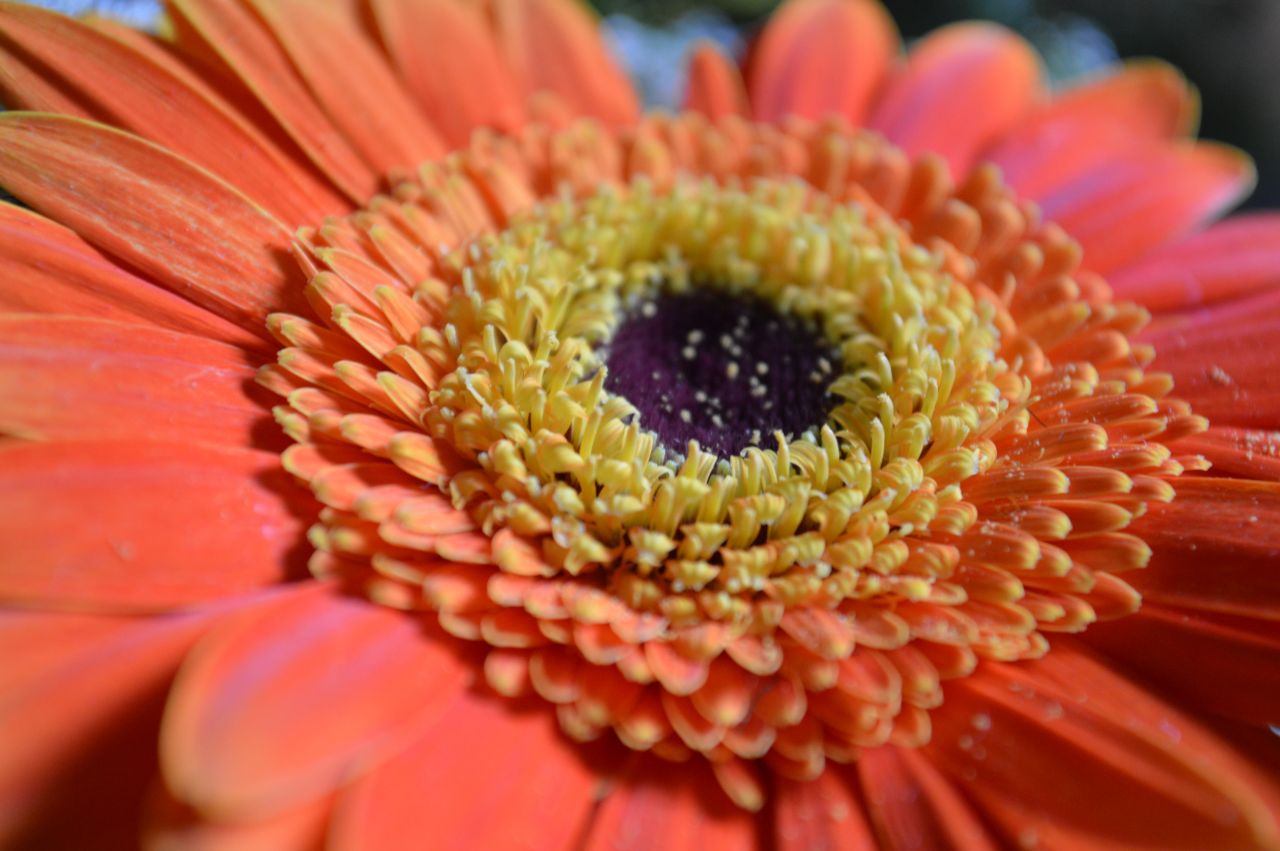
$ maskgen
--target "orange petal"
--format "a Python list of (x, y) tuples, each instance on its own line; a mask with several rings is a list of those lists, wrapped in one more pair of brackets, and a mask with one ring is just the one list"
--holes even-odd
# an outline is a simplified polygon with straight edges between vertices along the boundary
[(1070, 175), (1102, 163), (1136, 143), (1170, 139), (1191, 133), (1198, 113), (1198, 100), (1186, 80), (1175, 68), (1154, 59), (1131, 63), (1096, 81), (1072, 89), (1056, 97), (998, 141), (997, 146), (982, 157), (997, 163), (1007, 182), (1024, 195), (1037, 195), (1062, 182)]
[(1280, 628), (1275, 623), (1186, 610), (1146, 602), (1136, 615), (1091, 628), (1084, 636), (1086, 642), (1161, 688), (1162, 693), (1196, 710), (1264, 727), (1280, 717)]
[(500, 54), (493, 35), (480, 13), (464, 4), (445, 0), (373, 0), (372, 6), (378, 30), (394, 66), (422, 110), (452, 147), (461, 147), (469, 141), (473, 129), (491, 126), (508, 133), (521, 129), (525, 121), (523, 93)]
[(968, 851), (995, 850), (999, 845), (991, 836), (958, 790), (916, 748), (883, 746), (863, 751), (856, 764), (867, 808), (882, 842), (890, 848), (953, 848)]
[(457, 696), (446, 713), (396, 756), (367, 774), (341, 795), (329, 846), (336, 851), (351, 849), (421, 849), (427, 836), (431, 848), (464, 850), (475, 848), (569, 848), (581, 833), (593, 807), (596, 775), (578, 750), (560, 737), (548, 712), (519, 712), (506, 700), (471, 693)]
[[(150, 440), (193, 441), (240, 448), (255, 445), (255, 435), (265, 424), (273, 395), (253, 385), (254, 369), (245, 362), (245, 354), (235, 347), (165, 330), (81, 318), (0, 315), (0, 433), (31, 439), (130, 439), (144, 433)], [(261, 448), (276, 448), (269, 439)]]
[(1170, 144), (1161, 142), (1134, 146), (1084, 170), (1068, 175), (1060, 186), (1030, 196), (1040, 203), (1045, 217), (1061, 225), (1084, 249), (1084, 267), (1105, 275), (1119, 269), (1221, 215), (1249, 194), (1256, 179), (1252, 163), (1244, 153), (1221, 145), (1205, 143)]
[(639, 112), (636, 95), (626, 76), (617, 66), (601, 38), (596, 21), (576, 0), (491, 0), (492, 16), (499, 45), (518, 81), (524, 84), (526, 97), (546, 89), (562, 98), (575, 113), (598, 118), (610, 125), (626, 126), (636, 122)]
[(750, 64), (750, 91), (753, 113), (758, 120), (777, 121), (789, 115), (818, 119), (833, 113), (860, 124), (874, 96), (886, 77), (900, 43), (892, 19), (876, 0), (792, 0), (773, 16), (765, 30)]
[(813, 782), (801, 782), (778, 776), (774, 782), (776, 815), (775, 828), (778, 845), (783, 848), (808, 849), (825, 849), (829, 851), (878, 851), (879, 846), (867, 823), (863, 805), (840, 769), (830, 767)]
[(311, 500), (279, 470), (275, 454), (178, 444), (114, 441), (49, 444), (7, 444), (0, 452), (0, 533), (5, 541), (5, 558), (0, 561), (0, 596), (10, 602), (103, 610), (150, 610), (215, 599), (282, 581), (291, 570), (301, 567), (292, 556), (308, 519)]
[(1196, 454), (1205, 457), (1212, 465), (1212, 472), (1225, 476), (1280, 481), (1280, 445), (1272, 431), (1235, 428), (1223, 426), (1211, 426), (1207, 431), (1175, 442), (1171, 447), (1179, 454)]
[(181, 158), (134, 136), (79, 119), (15, 112), (0, 114), (0, 184), (42, 212), (76, 231), (97, 247), (131, 264), (167, 287), (229, 319), (257, 331), (270, 311), (305, 312), (301, 274), (288, 258), (289, 232), (275, 219), (230, 186)]
[(0, 727), (4, 732), (4, 747), (0, 749), (0, 844), (7, 848), (127, 848), (136, 846), (138, 820), (144, 794), (154, 778), (156, 731), (169, 682), (183, 655), (205, 625), (204, 617), (185, 616), (142, 620), (8, 611), (0, 614), (0, 655), (6, 660), (0, 671)]
[(236, 0), (166, 0), (166, 9), (174, 27), (178, 48), (184, 53), (215, 63), (230, 79), (239, 80), (248, 91), (250, 98), (260, 104), (313, 163), (356, 203), (364, 203), (377, 191), (381, 177), (370, 163), (365, 162), (315, 100), (280, 44), (275, 41), (261, 20)]
[(1109, 281), (1118, 297), (1135, 300), (1152, 311), (1174, 310), (1215, 303), (1280, 287), (1280, 213), (1265, 212), (1238, 216), (1216, 224), (1176, 245), (1170, 246), (1112, 275)]
[(1203, 611), (1280, 620), (1280, 572), (1275, 565), (1280, 549), (1280, 483), (1227, 479), (1186, 477), (1173, 481), (1177, 496), (1171, 503), (1149, 505), (1147, 513), (1135, 521), (1128, 529), (1143, 538), (1153, 549), (1148, 569), (1125, 577), (1148, 600)]
[(753, 815), (732, 805), (717, 786), (717, 782), (702, 760), (696, 759), (685, 765), (676, 765), (654, 758), (637, 758), (630, 773), (619, 780), (602, 801), (581, 847), (582, 851), (644, 851), (651, 848), (666, 851), (706, 851), (710, 849), (756, 848), (761, 827)]
[[(213, 100), (174, 74), (126, 45), (85, 24), (35, 7), (8, 5), (0, 8), (0, 97), (9, 108), (60, 112), (104, 122), (143, 136), (212, 171), (291, 224), (303, 224), (343, 210), (335, 196), (326, 197), (311, 179), (275, 148), (262, 135), (217, 100)], [(73, 108), (40, 90), (47, 85), (65, 93)], [(26, 84), (31, 77), (41, 80), (41, 87)]]
[(363, 35), (354, 29), (339, 7), (310, 0), (254, 0), (253, 4), (291, 58), (293, 64), (335, 126), (343, 132), (351, 144), (378, 173), (386, 173), (398, 168), (410, 168), (444, 154), (445, 147), (382, 57)]
[(1274, 822), (1255, 789), (1269, 784), (1220, 741), (1177, 712), (1088, 657), (1067, 640), (1059, 640), (1043, 660), (1013, 664), (988, 663), (973, 676), (947, 684), (946, 704), (933, 713), (935, 736), (926, 751), (1011, 844), (1035, 840), (1047, 847), (1124, 849), (1139, 845), (1165, 849), (1270, 848), (1278, 841)]
[(63, 314), (160, 327), (267, 353), (272, 351), (261, 337), (119, 268), (68, 229), (30, 211), (8, 204), (0, 204), (0, 283), (0, 311)]
[(166, 783), (178, 798), (215, 817), (251, 820), (288, 809), (336, 787), (348, 772), (371, 765), (419, 725), (427, 722), (454, 700), (469, 673), (449, 649), (446, 638), (409, 615), (361, 600), (337, 596), (328, 588), (309, 582), (287, 590), (223, 623), (202, 641), (180, 675), (168, 706), (161, 738), (161, 762)]
[(1217, 424), (1276, 430), (1280, 423), (1280, 353), (1274, 344), (1280, 329), (1280, 293), (1271, 292), (1242, 301), (1195, 312), (1164, 324), (1143, 335), (1143, 341), (1155, 346), (1156, 356), (1153, 367), (1173, 375), (1176, 395), (1192, 403), (1197, 411), (1208, 416)]
[(966, 23), (944, 27), (917, 43), (901, 69), (889, 82), (868, 123), (913, 156), (933, 151), (947, 160), (955, 177), (965, 175), (978, 152), (1020, 123), (1042, 95), (1038, 55), (1024, 40), (1004, 28), (990, 24)]
[(146, 810), (142, 831), (144, 848), (179, 849), (183, 851), (272, 851), (276, 849), (321, 848), (323, 844), (333, 805), (332, 796), (322, 796), (289, 810), (260, 821), (240, 822), (223, 822), (213, 821), (173, 798), (162, 788), (155, 789)]
[(713, 43), (705, 42), (697, 46), (689, 60), (687, 89), (685, 94), (684, 109), (700, 112), (710, 118), (717, 119), (733, 116), (748, 117), (747, 97), (743, 80), (736, 64)]

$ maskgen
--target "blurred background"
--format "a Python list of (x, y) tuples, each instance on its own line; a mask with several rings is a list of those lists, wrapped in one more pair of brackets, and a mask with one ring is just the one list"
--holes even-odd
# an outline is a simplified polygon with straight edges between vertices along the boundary
[[(1280, 208), (1280, 78), (1276, 58), (1280, 43), (1280, 0), (885, 0), (907, 43), (950, 21), (976, 18), (997, 21), (1019, 32), (1040, 50), (1056, 85), (1063, 85), (1126, 57), (1160, 57), (1181, 68), (1202, 93), (1201, 137), (1232, 143), (1253, 155), (1259, 167), (1259, 187), (1246, 206)], [(717, 41), (739, 56), (780, 0), (590, 0), (603, 16), (610, 37), (649, 104), (672, 106), (681, 102), (683, 60), (691, 44), (701, 37)], [(39, 4), (71, 13), (95, 10), (143, 25), (156, 18), (159, 0), (39, 0)]]

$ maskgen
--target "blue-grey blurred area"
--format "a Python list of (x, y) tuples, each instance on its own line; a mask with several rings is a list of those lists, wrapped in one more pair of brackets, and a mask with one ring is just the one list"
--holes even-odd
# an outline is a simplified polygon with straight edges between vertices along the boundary
[[(1179, 66), (1202, 92), (1201, 136), (1240, 146), (1258, 161), (1261, 183), (1249, 206), (1280, 207), (1280, 76), (1275, 69), (1275, 56), (1280, 44), (1280, 0), (884, 0), (908, 42), (949, 21), (974, 18), (997, 21), (1023, 34), (1038, 48), (1055, 83), (1063, 84), (1124, 57), (1157, 56)], [(591, 0), (604, 17), (609, 38), (649, 104), (671, 106), (681, 102), (683, 62), (690, 45), (702, 38), (717, 41), (732, 55), (741, 55), (779, 0)], [(92, 10), (142, 25), (156, 18), (159, 0), (40, 0), (39, 4), (74, 14)]]

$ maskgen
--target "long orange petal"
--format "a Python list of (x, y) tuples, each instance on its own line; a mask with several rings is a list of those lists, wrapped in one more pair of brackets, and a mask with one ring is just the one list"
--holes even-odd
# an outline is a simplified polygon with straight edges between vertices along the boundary
[(334, 125), (343, 132), (352, 145), (377, 172), (384, 174), (396, 168), (411, 168), (445, 153), (445, 146), (372, 43), (349, 24), (338, 7), (309, 0), (251, 0), (287, 52), (295, 68)]
[(68, 114), (98, 120), (147, 138), (214, 172), (293, 225), (319, 221), (324, 215), (344, 212), (336, 198), (318, 197), (314, 182), (246, 122), (162, 66), (86, 24), (35, 7), (0, 4), (0, 98), (11, 109), (67, 112), (57, 101), (22, 83), (24, 74), (68, 92), (70, 101), (85, 107)]
[(1104, 162), (1136, 143), (1168, 140), (1191, 133), (1198, 113), (1198, 98), (1184, 77), (1173, 67), (1152, 59), (1127, 64), (1115, 72), (1056, 96), (1001, 139), (982, 157), (998, 164), (1007, 182), (1022, 193), (1034, 195), (1063, 182), (1064, 177)]
[(748, 117), (749, 111), (744, 82), (736, 64), (713, 43), (705, 42), (696, 47), (689, 61), (687, 86), (684, 103), (684, 109), (700, 112), (710, 118), (716, 119), (732, 116)]
[(1228, 300), (1280, 287), (1280, 213), (1262, 212), (1237, 216), (1218, 223), (1178, 244), (1167, 247), (1111, 276), (1109, 281), (1119, 297), (1135, 300), (1154, 311), (1176, 310)]
[(1024, 40), (1004, 28), (990, 24), (966, 23), (947, 26), (922, 39), (912, 50), (905, 65), (889, 81), (871, 116), (869, 126), (883, 133), (913, 157), (932, 151), (944, 157), (956, 177), (964, 176), (983, 147), (998, 139), (1022, 121), (1042, 96), (1041, 71), (1036, 52)]
[(5, 542), (4, 558), (0, 560), (0, 596), (5, 602), (100, 611), (158, 610), (212, 600), (273, 584), (303, 570), (294, 551), (314, 508), (308, 495), (280, 470), (274, 453), (136, 441), (83, 441), (68, 443), (7, 443), (0, 451), (0, 532)]
[(477, 127), (494, 127), (505, 132), (515, 132), (525, 124), (523, 92), (499, 52), (493, 34), (478, 11), (451, 0), (373, 0), (372, 6), (379, 33), (394, 66), (426, 115), (452, 147), (463, 146)]
[(1104, 275), (1120, 269), (1158, 247), (1174, 241), (1230, 209), (1252, 190), (1256, 177), (1252, 162), (1238, 150), (1210, 143), (1154, 143), (1130, 147), (1099, 164), (1066, 176), (1062, 185), (1031, 197), (1039, 202), (1046, 218), (1055, 221), (1084, 246), (1084, 267)]
[[(268, 422), (272, 397), (253, 382), (255, 371), (241, 350), (220, 343), (158, 329), (84, 318), (0, 314), (0, 434), (43, 440), (132, 439), (144, 434), (150, 440), (220, 444), (231, 448), (255, 445), (255, 435)], [(269, 438), (262, 448), (274, 448)]]
[(1136, 615), (1092, 627), (1082, 638), (1088, 645), (1100, 649), (1183, 705), (1206, 713), (1266, 728), (1280, 717), (1280, 628), (1277, 624), (1182, 609), (1146, 602)]
[(803, 782), (779, 776), (775, 778), (776, 843), (780, 848), (821, 849), (828, 851), (878, 851), (880, 846), (867, 822), (863, 807), (844, 771), (829, 765), (826, 771), (813, 781)]
[(282, 812), (333, 789), (357, 766), (369, 767), (390, 748), (398, 748), (415, 728), (428, 722), (454, 700), (469, 674), (438, 630), (424, 634), (425, 624), (406, 614), (305, 582), (215, 628), (197, 647), (175, 684), (161, 733), (161, 761), (166, 784), (176, 797), (217, 819), (254, 820)]
[(1275, 569), (1280, 547), (1280, 483), (1205, 477), (1175, 479), (1176, 498), (1170, 503), (1154, 504), (1129, 529), (1147, 541), (1153, 552), (1147, 569), (1125, 577), (1148, 600), (1202, 611), (1254, 617), (1280, 622), (1280, 570)]
[(1013, 845), (1034, 839), (1043, 846), (1118, 851), (1140, 845), (1165, 849), (1271, 848), (1280, 838), (1258, 789), (1269, 784), (1226, 745), (1193, 721), (1079, 651), (1073, 643), (1062, 638), (1042, 660), (1015, 664), (988, 663), (971, 677), (948, 682), (946, 704), (932, 713), (936, 735), (926, 751)]
[(459, 694), (450, 709), (399, 754), (368, 773), (341, 795), (329, 846), (334, 851), (357, 851), (374, 848), (386, 851), (421, 849), (424, 835), (429, 835), (431, 847), (443, 851), (463, 851), (474, 848), (558, 849), (571, 847), (582, 831), (595, 802), (596, 773), (575, 746), (561, 738), (552, 715), (540, 707), (522, 712), (512, 707), (509, 701), (488, 694)]
[(229, 78), (238, 80), (320, 170), (357, 204), (365, 203), (379, 188), (382, 176), (354, 150), (342, 133), (317, 103), (284, 51), (257, 16), (241, 6), (238, 0), (166, 0), (166, 10), (174, 25), (178, 48), (185, 53), (216, 63)]
[(1175, 442), (1172, 446), (1176, 454), (1202, 455), (1212, 464), (1211, 470), (1218, 475), (1280, 482), (1280, 444), (1274, 431), (1211, 425), (1207, 431)]
[(7, 848), (136, 848), (138, 822), (144, 796), (155, 774), (156, 732), (167, 686), (184, 653), (204, 626), (205, 618), (196, 616), (144, 620), (6, 611), (0, 617), (0, 719), (5, 744), (0, 750), (0, 844)]
[(176, 800), (158, 783), (143, 813), (142, 844), (143, 848), (176, 849), (183, 851), (278, 851), (282, 849), (313, 849), (322, 848), (332, 812), (333, 796), (320, 796), (295, 808), (278, 813), (260, 821), (215, 821)]
[(524, 84), (526, 97), (545, 89), (559, 95), (578, 114), (595, 117), (610, 125), (625, 126), (636, 122), (639, 112), (636, 95), (625, 74), (619, 69), (602, 40), (596, 22), (577, 0), (492, 0), (492, 16), (499, 44), (517, 79)]
[(752, 57), (749, 80), (753, 114), (758, 120), (777, 121), (789, 115), (818, 119), (833, 113), (862, 124), (869, 106), (886, 77), (899, 47), (899, 38), (891, 18), (877, 0), (791, 0), (771, 18)]
[(995, 851), (999, 846), (958, 790), (917, 749), (891, 746), (883, 746), (862, 752), (856, 765), (871, 818), (885, 846), (895, 848), (964, 849), (968, 851)]
[(189, 162), (134, 136), (80, 119), (14, 111), (0, 115), (0, 184), (41, 212), (71, 228), (99, 248), (123, 260), (174, 291), (253, 331), (262, 328), (266, 315), (274, 311), (305, 312), (304, 280), (288, 256), (290, 233), (280, 223), (233, 188)]
[(164, 289), (139, 278), (116, 266), (72, 231), (33, 212), (8, 204), (0, 205), (0, 311), (72, 315), (160, 327), (226, 343), (269, 356), (273, 349), (260, 337)]

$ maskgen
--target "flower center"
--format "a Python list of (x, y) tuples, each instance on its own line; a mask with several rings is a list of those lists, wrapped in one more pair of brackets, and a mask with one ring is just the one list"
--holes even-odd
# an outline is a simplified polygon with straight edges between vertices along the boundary
[(656, 434), (665, 446), (682, 452), (691, 440), (722, 457), (737, 455), (749, 446), (759, 446), (780, 431), (788, 442), (801, 433), (822, 427), (833, 400), (828, 391), (840, 353), (822, 339), (813, 323), (780, 313), (759, 299), (729, 296), (711, 289), (679, 294), (664, 292), (628, 314), (607, 344), (605, 389), (624, 397), (638, 410), (640, 422)]

